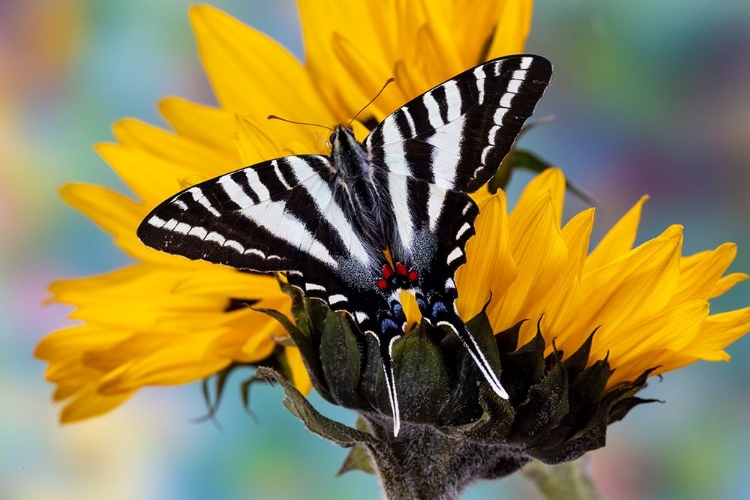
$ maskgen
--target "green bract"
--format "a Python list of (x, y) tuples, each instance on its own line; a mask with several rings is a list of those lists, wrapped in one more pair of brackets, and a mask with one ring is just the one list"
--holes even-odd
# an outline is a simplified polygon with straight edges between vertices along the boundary
[[(484, 312), (466, 323), (492, 365), (496, 367), (511, 399), (503, 400), (492, 392), (458, 338), (447, 331), (422, 323), (394, 345), (393, 354), (403, 430), (396, 439), (392, 434), (391, 408), (383, 378), (376, 340), (355, 330), (346, 317), (332, 311), (320, 301), (307, 299), (296, 289), (285, 284), (284, 288), (292, 297), (296, 326), (278, 313), (268, 312), (281, 320), (300, 349), (316, 390), (329, 402), (358, 411), (362, 420), (355, 430), (321, 416), (282, 376), (264, 368), (258, 375), (282, 382), (288, 397), (284, 404), (314, 432), (344, 446), (355, 446), (342, 469), (378, 470), (391, 498), (419, 498), (427, 494), (446, 499), (474, 480), (497, 478), (512, 473), (534, 458), (550, 464), (574, 460), (588, 451), (604, 446), (607, 425), (624, 417), (633, 406), (650, 401), (633, 396), (646, 385), (647, 372), (631, 382), (604, 391), (611, 370), (606, 359), (587, 364), (593, 335), (574, 353), (561, 362), (563, 353), (554, 349), (545, 357), (546, 344), (540, 332), (527, 344), (517, 347), (520, 324), (495, 335)], [(401, 497), (388, 483), (407, 488)], [(439, 475), (441, 481), (429, 481)]]

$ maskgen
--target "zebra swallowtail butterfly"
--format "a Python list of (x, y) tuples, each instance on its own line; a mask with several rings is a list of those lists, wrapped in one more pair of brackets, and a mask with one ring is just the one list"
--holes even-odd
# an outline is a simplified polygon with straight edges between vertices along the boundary
[[(287, 272), (288, 281), (309, 296), (326, 302), (333, 310), (347, 313), (362, 333), (373, 335), (378, 341), (394, 422), (394, 434), (398, 435), (400, 420), (392, 360), (393, 343), (404, 334), (406, 319), (400, 300), (401, 290), (413, 293), (425, 322), (447, 327), (458, 335), (494, 391), (503, 398), (508, 397), (498, 378), (459, 316), (456, 307), (455, 271), (465, 262), (464, 247), (474, 233), (473, 224), (479, 209), (467, 194), (476, 191), (493, 176), (549, 83), (552, 65), (539, 56), (522, 55), (499, 58), (472, 68), (420, 95), (387, 117), (360, 144), (349, 129), (338, 125), (330, 136), (331, 156), (313, 155), (287, 156), (244, 168), (186, 189), (160, 204), (144, 220), (136, 232), (143, 243), (158, 250), (257, 272)], [(383, 252), (390, 251), (390, 262)]]

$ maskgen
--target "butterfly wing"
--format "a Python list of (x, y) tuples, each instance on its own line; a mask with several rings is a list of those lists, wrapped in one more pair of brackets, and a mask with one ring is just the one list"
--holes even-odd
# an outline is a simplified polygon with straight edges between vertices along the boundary
[(398, 433), (400, 423), (391, 356), (393, 342), (401, 336), (405, 319), (399, 303), (376, 287), (376, 272), (387, 263), (381, 249), (371, 247), (353, 222), (354, 217), (345, 197), (336, 197), (337, 178), (328, 156), (305, 155), (280, 158), (235, 171), (186, 189), (157, 206), (144, 220), (136, 233), (146, 245), (165, 252), (225, 265), (238, 269), (261, 272), (287, 271), (289, 283), (304, 291), (307, 296), (325, 301), (332, 310), (345, 312), (355, 321), (362, 332), (372, 334), (378, 342), (394, 418), (394, 433)]
[(415, 98), (382, 121), (366, 138), (365, 145), (375, 163), (390, 171), (436, 184), (444, 188), (467, 192), (475, 191), (489, 180), (511, 148), (524, 123), (531, 115), (549, 82), (552, 70), (550, 62), (539, 56), (523, 55), (505, 57), (489, 61), (466, 71)]
[(364, 144), (374, 164), (388, 173), (383, 191), (388, 192), (396, 214), (405, 214), (394, 221), (393, 232), (389, 237), (393, 259), (417, 270), (418, 278), (414, 291), (424, 319), (433, 324), (447, 326), (457, 334), (491, 386), (500, 397), (508, 398), (497, 376), (458, 315), (455, 304), (458, 295), (454, 281), (455, 271), (465, 262), (464, 247), (474, 232), (474, 220), (479, 210), (466, 193), (476, 191), (490, 179), (510, 150), (526, 119), (531, 116), (551, 77), (551, 65), (545, 58), (523, 55), (495, 59), (462, 73), (412, 100), (389, 116), (370, 133)]

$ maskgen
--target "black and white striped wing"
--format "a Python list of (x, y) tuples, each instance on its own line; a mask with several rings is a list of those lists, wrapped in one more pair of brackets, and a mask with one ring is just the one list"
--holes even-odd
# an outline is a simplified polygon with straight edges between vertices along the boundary
[(524, 123), (530, 116), (550, 81), (552, 70), (550, 62), (540, 56), (522, 55), (495, 59), (468, 70), (415, 98), (389, 116), (372, 131), (364, 143), (375, 164), (390, 171), (439, 185), (444, 188), (467, 192), (475, 191), (489, 180), (511, 148)]
[(399, 303), (376, 287), (376, 274), (387, 262), (380, 248), (371, 248), (353, 224), (353, 213), (334, 193), (338, 179), (328, 157), (315, 155), (280, 158), (236, 171), (186, 189), (156, 207), (144, 220), (137, 231), (138, 238), (150, 247), (194, 259), (227, 265), (238, 269), (262, 272), (287, 271), (289, 283), (300, 288), (310, 297), (325, 301), (333, 310), (346, 312), (357, 324), (361, 332), (373, 334), (378, 342), (394, 420), (394, 433), (398, 434), (400, 422), (392, 361), (392, 342), (401, 337), (406, 319)]
[[(194, 259), (227, 265), (238, 269), (262, 272), (294, 271), (305, 276), (350, 276), (349, 270), (368, 271), (381, 264), (373, 259), (374, 252), (358, 237), (345, 208), (337, 203), (333, 194), (335, 181), (328, 156), (305, 155), (280, 158), (236, 171), (186, 189), (159, 205), (144, 219), (137, 232), (138, 237), (149, 247)], [(308, 283), (305, 292), (311, 292), (324, 284)]]

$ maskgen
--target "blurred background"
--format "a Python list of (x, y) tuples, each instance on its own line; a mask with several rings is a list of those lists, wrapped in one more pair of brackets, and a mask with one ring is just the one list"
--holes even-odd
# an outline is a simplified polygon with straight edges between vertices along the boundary
[[(66, 307), (44, 304), (50, 280), (106, 272), (128, 261), (92, 223), (62, 203), (56, 189), (73, 180), (125, 188), (92, 149), (93, 143), (111, 140), (111, 122), (128, 115), (163, 126), (155, 105), (160, 98), (173, 94), (210, 105), (215, 102), (198, 60), (188, 21), (186, 0), (13, 0), (0, 2), (0, 499), (295, 499), (380, 498), (375, 478), (356, 472), (333, 478), (347, 452), (313, 436), (281, 406), (281, 389), (254, 388), (252, 405), (259, 418), (257, 423), (242, 411), (236, 389), (244, 374), (233, 377), (218, 416), (224, 429), (189, 421), (205, 412), (198, 385), (146, 389), (112, 414), (80, 424), (59, 426), (58, 408), (50, 402), (52, 386), (44, 382), (44, 365), (31, 357), (35, 344), (47, 333), (68, 324)], [(670, 222), (685, 225), (685, 254), (733, 241), (739, 244), (738, 257), (730, 271), (750, 271), (750, 2), (742, 0), (684, 0), (680, 2), (567, 0), (538, 3), (527, 51), (549, 57), (557, 73), (535, 116), (556, 115), (555, 121), (528, 134), (521, 144), (564, 169), (568, 177), (600, 200), (597, 225), (599, 236), (644, 193), (650, 194), (638, 241), (658, 235)], [(733, 363), (698, 363), (653, 382), (642, 395), (666, 401), (641, 407), (610, 428), (607, 448), (589, 454), (596, 483), (609, 499), (750, 499), (750, 336), (729, 347)], [(302, 58), (304, 54), (293, 1), (214, 0), (212, 4), (274, 37)], [(472, 486), (465, 499), (536, 498), (533, 487), (520, 476)], [(712, 304), (713, 313), (750, 305), (750, 285), (744, 283)], [(351, 425), (355, 417), (350, 412), (327, 407), (325, 413)], [(510, 189), (512, 199), (529, 176), (519, 174)], [(583, 209), (584, 203), (570, 198), (568, 214)]]

